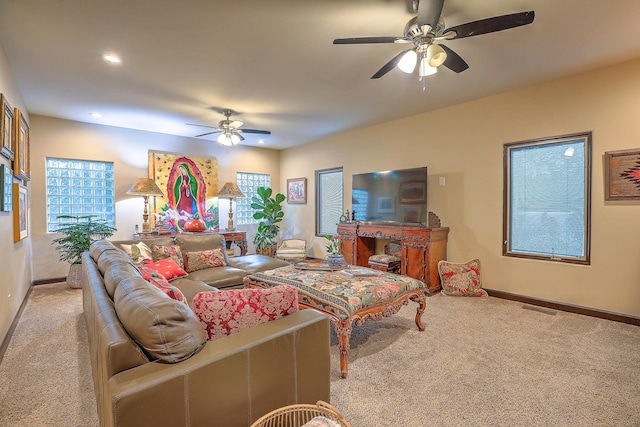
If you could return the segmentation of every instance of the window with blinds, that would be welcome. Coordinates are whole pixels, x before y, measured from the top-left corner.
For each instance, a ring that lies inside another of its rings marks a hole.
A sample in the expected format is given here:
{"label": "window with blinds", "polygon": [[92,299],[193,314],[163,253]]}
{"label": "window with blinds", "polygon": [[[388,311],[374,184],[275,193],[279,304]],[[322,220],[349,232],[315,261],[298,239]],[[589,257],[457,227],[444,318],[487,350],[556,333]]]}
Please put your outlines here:
{"label": "window with blinds", "polygon": [[337,231],[337,225],[343,212],[343,172],[342,168],[336,168],[316,171],[316,235],[329,234],[334,235]]}
{"label": "window with blinds", "polygon": [[504,145],[505,206],[503,255],[585,264],[590,263],[590,192],[591,170],[591,133],[586,133]]}

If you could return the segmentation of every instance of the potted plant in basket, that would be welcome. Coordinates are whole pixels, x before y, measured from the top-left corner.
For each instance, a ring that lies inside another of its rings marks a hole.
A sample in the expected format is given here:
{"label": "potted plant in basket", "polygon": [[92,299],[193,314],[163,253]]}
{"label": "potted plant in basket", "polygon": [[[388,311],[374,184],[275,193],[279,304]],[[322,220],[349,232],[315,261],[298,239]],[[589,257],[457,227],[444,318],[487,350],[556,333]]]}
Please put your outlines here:
{"label": "potted plant in basket", "polygon": [[55,231],[64,235],[53,240],[51,244],[56,244],[55,248],[60,254],[60,261],[66,261],[70,263],[70,269],[67,278],[67,284],[72,288],[80,288],[82,285],[82,276],[81,257],[83,252],[89,250],[89,246],[96,240],[104,239],[113,235],[117,230],[109,225],[103,220],[94,220],[95,215],[75,216],[77,215],[59,215],[57,219],[70,220],[62,225]]}
{"label": "potted plant in basket", "polygon": [[282,203],[286,199],[284,195],[279,193],[272,197],[273,192],[271,188],[260,187],[256,190],[257,196],[252,197],[251,207],[257,211],[252,215],[254,219],[259,220],[257,231],[253,239],[253,243],[256,249],[256,253],[274,257],[277,247],[276,238],[279,232],[279,227],[278,223],[282,221],[284,214],[282,210]]}
{"label": "potted plant in basket", "polygon": [[330,242],[326,248],[327,255],[326,259],[329,266],[334,267],[338,267],[344,265],[344,257],[341,250],[342,240],[338,235],[322,235]]}

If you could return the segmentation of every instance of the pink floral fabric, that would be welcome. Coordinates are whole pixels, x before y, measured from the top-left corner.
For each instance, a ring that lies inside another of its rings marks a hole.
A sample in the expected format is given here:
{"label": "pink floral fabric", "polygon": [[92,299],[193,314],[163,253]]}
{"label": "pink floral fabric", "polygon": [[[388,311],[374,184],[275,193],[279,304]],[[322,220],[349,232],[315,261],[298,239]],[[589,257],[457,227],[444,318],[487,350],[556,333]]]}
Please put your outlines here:
{"label": "pink floral fabric", "polygon": [[218,248],[214,249],[194,252],[184,252],[185,268],[187,272],[191,272],[203,269],[225,266],[227,265],[225,255],[222,248]]}
{"label": "pink floral fabric", "polygon": [[210,291],[198,293],[193,300],[193,309],[200,321],[205,327],[207,338],[210,341],[280,318],[298,311],[298,301],[297,288],[290,286],[285,285],[267,289],[239,289],[220,291]]}
{"label": "pink floral fabric", "polygon": [[455,263],[444,261],[438,262],[438,269],[441,280],[442,292],[447,295],[458,296],[466,296],[483,297],[489,295],[481,288],[480,263],[479,259],[475,259],[466,263]]}
{"label": "pink floral fabric", "polygon": [[187,272],[182,268],[171,258],[167,258],[156,262],[145,260],[137,266],[144,279],[149,281],[149,277],[155,272],[156,272],[168,280],[173,280],[173,279],[186,276]]}

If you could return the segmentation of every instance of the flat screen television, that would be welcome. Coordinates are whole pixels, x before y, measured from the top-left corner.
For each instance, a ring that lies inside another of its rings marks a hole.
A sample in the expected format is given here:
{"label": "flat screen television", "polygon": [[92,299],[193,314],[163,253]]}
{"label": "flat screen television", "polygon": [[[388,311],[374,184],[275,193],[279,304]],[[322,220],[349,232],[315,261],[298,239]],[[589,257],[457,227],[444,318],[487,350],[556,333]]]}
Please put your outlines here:
{"label": "flat screen television", "polygon": [[414,225],[418,224],[426,226],[428,221],[427,198],[427,167],[355,174],[352,177],[352,210],[356,212],[355,219],[360,221],[404,223]]}

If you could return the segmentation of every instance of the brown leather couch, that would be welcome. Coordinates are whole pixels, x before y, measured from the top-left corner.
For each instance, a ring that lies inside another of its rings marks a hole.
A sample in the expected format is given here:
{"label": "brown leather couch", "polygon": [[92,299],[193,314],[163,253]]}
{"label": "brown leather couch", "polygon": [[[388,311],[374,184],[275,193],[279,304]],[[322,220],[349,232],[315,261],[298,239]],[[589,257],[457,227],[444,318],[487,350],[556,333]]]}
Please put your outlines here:
{"label": "brown leather couch", "polygon": [[[89,252],[83,253],[83,304],[99,419],[102,426],[248,426],[262,415],[282,406],[330,400],[329,320],[316,310],[306,309],[293,314],[211,342],[205,341],[203,329],[192,310],[181,302],[171,299],[145,281],[125,253],[108,241],[99,241],[92,244]],[[212,289],[207,285],[189,277],[171,282],[189,296],[199,289]],[[252,263],[244,261],[249,269]]]}

